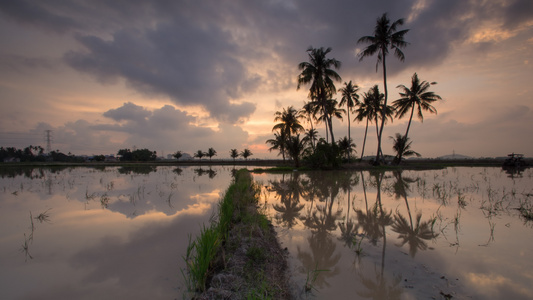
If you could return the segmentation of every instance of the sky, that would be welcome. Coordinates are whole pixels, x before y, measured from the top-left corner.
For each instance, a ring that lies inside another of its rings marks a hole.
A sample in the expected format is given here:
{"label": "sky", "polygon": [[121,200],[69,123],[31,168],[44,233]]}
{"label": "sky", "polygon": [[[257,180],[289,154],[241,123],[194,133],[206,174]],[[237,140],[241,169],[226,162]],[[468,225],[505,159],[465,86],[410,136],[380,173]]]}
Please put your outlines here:
{"label": "sky", "polygon": [[[273,137],[274,113],[290,106],[300,109],[308,99],[308,85],[297,90],[298,63],[308,61],[307,48],[332,47],[328,56],[343,63],[338,71],[343,80],[335,85],[340,89],[349,80],[359,86],[359,95],[376,85],[383,91],[382,67],[376,68],[377,56],[359,59],[358,54],[367,45],[356,43],[361,36],[372,35],[377,18],[385,12],[392,21],[402,18],[406,21],[399,29],[409,29],[403,62],[392,56],[387,57],[387,79],[389,103],[399,98],[397,85],[409,85],[415,71],[421,80],[438,83],[430,89],[444,99],[434,104],[438,114],[425,112],[423,122],[414,118],[409,132],[413,149],[426,157],[436,157],[453,153],[477,157],[498,157],[513,152],[533,156],[533,0],[375,0],[267,0],[145,1],[137,0],[45,1],[1,0],[0,8],[0,146],[21,148],[31,145],[47,146],[45,130],[51,130],[51,148],[65,153],[82,154],[116,154],[119,149],[149,149],[165,156],[179,150],[190,154],[213,147],[217,152],[216,158],[229,158],[230,149],[251,149],[254,158],[276,158],[278,153],[269,151],[265,141]],[[393,154],[391,136],[406,131],[408,116],[387,123],[383,134],[384,154]],[[366,122],[349,121],[357,153],[361,151]],[[374,123],[370,125],[364,155],[375,155],[377,146]],[[348,119],[334,121],[335,139],[348,135]],[[317,127],[322,138],[326,136],[323,123]]]}

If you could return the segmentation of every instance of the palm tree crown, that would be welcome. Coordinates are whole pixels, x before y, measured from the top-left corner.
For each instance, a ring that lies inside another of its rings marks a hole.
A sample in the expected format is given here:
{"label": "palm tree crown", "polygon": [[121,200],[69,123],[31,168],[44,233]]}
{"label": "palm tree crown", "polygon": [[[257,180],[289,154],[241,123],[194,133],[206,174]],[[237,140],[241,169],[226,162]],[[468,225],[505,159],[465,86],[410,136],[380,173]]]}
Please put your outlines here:
{"label": "palm tree crown", "polygon": [[428,90],[431,85],[435,85],[437,83],[435,82],[430,83],[426,81],[420,81],[416,72],[412,77],[411,85],[410,89],[403,85],[396,86],[401,90],[400,94],[401,98],[393,102],[393,106],[397,110],[396,117],[401,118],[405,116],[410,110],[410,117],[405,135],[407,137],[415,108],[417,109],[417,115],[420,121],[423,122],[423,117],[422,110],[428,111],[431,113],[438,113],[432,103],[438,100],[443,100],[440,96]]}
{"label": "palm tree crown", "polygon": [[333,49],[329,48],[325,49],[323,47],[317,48],[309,47],[307,50],[309,58],[309,62],[301,62],[298,67],[301,72],[298,77],[298,82],[297,89],[298,89],[305,84],[311,83],[308,96],[311,100],[316,101],[321,108],[324,115],[325,115],[326,125],[329,129],[332,139],[333,144],[334,142],[331,118],[327,112],[326,103],[336,91],[334,80],[341,81],[341,77],[333,68],[337,69],[341,67],[341,62],[332,58],[326,58],[326,55]]}

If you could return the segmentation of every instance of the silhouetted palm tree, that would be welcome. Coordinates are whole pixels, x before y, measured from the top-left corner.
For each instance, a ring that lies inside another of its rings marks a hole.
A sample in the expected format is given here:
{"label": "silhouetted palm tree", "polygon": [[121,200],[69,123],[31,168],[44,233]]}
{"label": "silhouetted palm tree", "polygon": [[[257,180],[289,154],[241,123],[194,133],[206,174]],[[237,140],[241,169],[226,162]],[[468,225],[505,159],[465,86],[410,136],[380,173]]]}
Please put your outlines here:
{"label": "silhouetted palm tree", "polygon": [[286,148],[287,152],[291,158],[292,158],[295,163],[295,167],[298,168],[299,166],[300,157],[302,154],[305,148],[305,141],[300,139],[300,135],[298,134],[295,136],[293,136],[289,138],[286,142]]}
{"label": "silhouetted palm tree", "polygon": [[315,101],[309,101],[304,104],[304,105],[300,111],[302,115],[306,116],[307,120],[310,124],[311,125],[311,129],[313,129],[313,120],[316,120],[316,115],[320,108]]}
{"label": "silhouetted palm tree", "polygon": [[276,111],[274,122],[280,122],[273,127],[273,131],[278,130],[283,133],[287,139],[290,139],[292,134],[296,134],[304,130],[303,126],[300,124],[299,119],[303,117],[303,115],[293,107],[289,106],[286,110],[284,107],[283,112]]}
{"label": "silhouetted palm tree", "polygon": [[215,149],[213,148],[209,148],[207,153],[206,154],[210,159],[211,162],[211,159],[214,155],[215,157],[217,153]]}
{"label": "silhouetted palm tree", "polygon": [[355,151],[355,149],[356,145],[354,144],[352,140],[345,136],[344,138],[343,138],[338,141],[338,145],[341,151],[346,157],[346,159],[350,160],[350,154]]}
{"label": "silhouetted palm tree", "polygon": [[395,158],[394,161],[396,164],[400,164],[401,162],[402,157],[416,156],[419,157],[422,155],[418,153],[411,149],[411,146],[412,142],[409,142],[409,138],[405,136],[403,136],[399,133],[395,133],[395,137],[390,137],[393,141],[393,148],[396,153],[397,153]]}
{"label": "silhouetted palm tree", "polygon": [[[377,55],[376,72],[381,61],[383,69],[384,95],[384,110],[387,105],[388,95],[386,61],[386,57],[389,53],[389,48],[394,51],[395,56],[402,61],[406,58],[401,50],[409,44],[404,39],[405,34],[409,31],[409,29],[397,31],[398,27],[404,24],[404,19],[399,19],[391,24],[386,13],[384,13],[381,17],[377,19],[373,34],[370,36],[364,36],[359,39],[357,43],[364,43],[369,44],[359,55],[359,59],[360,61],[369,56]],[[382,120],[378,136],[378,150],[377,159],[382,151],[381,150],[381,140],[385,119]],[[385,115],[385,111],[383,111],[382,115]]]}
{"label": "silhouetted palm tree", "polygon": [[230,155],[233,159],[235,163],[236,158],[240,155],[239,154],[237,149],[231,149],[230,151]]}
{"label": "silhouetted palm tree", "polygon": [[[317,119],[317,122],[324,122],[326,123],[328,118],[331,120],[335,117],[341,120],[342,120],[343,116],[343,114],[347,112],[345,110],[338,107],[338,102],[334,99],[330,99],[326,101],[325,108],[326,109],[324,113]],[[326,140],[328,140],[328,132],[326,129]]]}
{"label": "silhouetted palm tree", "polygon": [[254,154],[250,151],[252,150],[246,149],[245,149],[239,154],[244,158],[245,158],[246,161],[248,157]]}
{"label": "silhouetted palm tree", "polygon": [[416,106],[417,111],[417,115],[420,121],[423,122],[423,117],[422,110],[437,114],[436,108],[431,104],[438,100],[443,100],[440,96],[428,90],[431,85],[435,85],[437,83],[435,82],[430,83],[426,81],[420,81],[416,72],[412,77],[411,85],[410,89],[403,85],[396,86],[401,90],[400,94],[401,98],[393,102],[393,106],[396,110],[396,118],[403,118],[410,110],[410,116],[405,135],[406,138],[408,135],[411,123]]}
{"label": "silhouetted palm tree", "polygon": [[305,135],[303,139],[306,143],[310,143],[311,146],[313,150],[314,153],[315,149],[315,146],[316,142],[318,139],[318,131],[315,129],[311,128],[311,129],[306,130]]}
{"label": "silhouetted palm tree", "polygon": [[285,152],[286,154],[285,143],[286,139],[284,134],[281,130],[279,133],[275,132],[274,134],[274,138],[266,141],[267,144],[271,145],[270,149],[269,147],[269,152],[271,152],[274,150],[278,150],[279,152],[278,156],[279,155],[281,154],[283,158],[283,161],[285,161]]}
{"label": "silhouetted palm tree", "polygon": [[203,156],[204,158],[205,154],[203,151],[199,150],[197,150],[197,151],[194,155],[194,157],[196,157],[200,159],[201,160]]}
{"label": "silhouetted palm tree", "polygon": [[323,47],[317,48],[309,47],[307,51],[309,58],[309,62],[301,62],[298,67],[301,72],[298,77],[298,81],[297,90],[304,84],[311,83],[308,96],[311,100],[316,102],[319,107],[321,107],[322,113],[325,117],[327,130],[329,129],[332,140],[332,144],[335,142],[333,132],[332,121],[327,112],[327,100],[331,99],[332,95],[336,93],[336,89],[334,84],[334,80],[341,81],[341,77],[332,67],[336,69],[340,68],[341,62],[335,59],[326,58],[326,55],[333,49],[329,48],[325,49]]}
{"label": "silhouetted palm tree", "polygon": [[[374,85],[368,92],[364,94],[364,101],[358,110],[358,119],[364,117],[369,118],[373,118],[376,125],[376,132],[378,140],[380,134],[378,125],[380,119],[384,124],[388,118],[392,121],[393,117],[392,116],[394,112],[393,107],[384,104],[384,94],[380,92],[378,86]],[[376,154],[376,162],[378,162],[378,158],[381,153]],[[365,132],[365,142],[366,140],[366,130]],[[379,152],[382,149],[378,147]]]}
{"label": "silhouetted palm tree", "polygon": [[351,120],[350,117],[350,113],[359,103],[359,96],[357,92],[359,88],[356,84],[352,84],[352,81],[343,84],[346,85],[338,91],[341,91],[342,96],[341,100],[339,104],[341,106],[346,105],[346,109],[348,120],[348,139],[351,140],[351,135],[350,124]]}

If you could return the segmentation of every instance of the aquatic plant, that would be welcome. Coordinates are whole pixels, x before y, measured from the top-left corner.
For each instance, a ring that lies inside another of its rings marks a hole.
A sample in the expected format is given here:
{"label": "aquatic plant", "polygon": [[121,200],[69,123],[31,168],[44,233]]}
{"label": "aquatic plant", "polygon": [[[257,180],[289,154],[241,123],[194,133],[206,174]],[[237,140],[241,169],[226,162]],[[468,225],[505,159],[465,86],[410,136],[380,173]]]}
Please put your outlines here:
{"label": "aquatic plant", "polygon": [[330,270],[326,269],[318,269],[318,262],[315,266],[315,269],[311,270],[308,270],[305,285],[305,291],[308,292],[312,291],[313,289],[317,291],[319,291],[313,286],[321,272],[326,272]]}

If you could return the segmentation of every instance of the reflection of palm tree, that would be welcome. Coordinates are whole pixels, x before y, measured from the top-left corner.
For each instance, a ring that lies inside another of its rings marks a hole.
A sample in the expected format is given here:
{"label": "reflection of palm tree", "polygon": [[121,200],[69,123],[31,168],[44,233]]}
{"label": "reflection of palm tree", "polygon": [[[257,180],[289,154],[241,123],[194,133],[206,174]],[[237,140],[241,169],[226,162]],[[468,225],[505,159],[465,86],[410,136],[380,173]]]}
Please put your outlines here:
{"label": "reflection of palm tree", "polygon": [[363,272],[359,272],[362,284],[364,285],[367,290],[366,292],[357,292],[358,295],[365,298],[376,299],[400,299],[403,291],[403,288],[399,285],[402,279],[400,275],[394,277],[392,283],[388,284],[387,280],[384,276],[383,272],[379,273],[377,269],[375,271],[375,279],[363,276]]}
{"label": "reflection of palm tree", "polygon": [[305,273],[317,267],[319,268],[317,269],[328,270],[320,273],[314,284],[315,286],[320,287],[329,286],[326,278],[336,276],[339,272],[337,265],[341,257],[340,253],[335,254],[336,244],[326,232],[318,232],[313,234],[308,238],[310,253],[302,251],[300,247],[297,247],[297,257],[301,262],[303,267],[302,272]]}
{"label": "reflection of palm tree", "polygon": [[292,228],[300,217],[300,212],[304,207],[304,205],[300,203],[299,199],[303,188],[300,183],[298,173],[291,175],[291,179],[285,182],[285,180],[271,182],[271,191],[274,191],[280,199],[281,204],[274,204],[273,208],[280,214],[275,217],[280,222],[277,224],[284,224],[288,229]]}
{"label": "reflection of palm tree", "polygon": [[359,181],[359,178],[356,173],[356,177],[352,180],[352,172],[347,172],[346,176],[341,177],[340,183],[340,187],[343,192],[347,194],[347,208],[345,222],[339,222],[338,225],[341,230],[341,237],[338,239],[345,242],[345,246],[352,246],[354,238],[358,228],[354,223],[354,221],[349,217],[350,209],[350,204],[351,198],[350,194],[353,186],[357,185]]}
{"label": "reflection of palm tree", "polygon": [[409,244],[409,252],[412,257],[414,257],[418,249],[425,250],[427,249],[427,244],[422,240],[428,240],[436,237],[431,228],[429,221],[420,223],[422,215],[420,212],[416,218],[416,225],[414,225],[407,197],[410,190],[409,184],[415,182],[417,180],[402,176],[402,171],[395,171],[394,174],[396,180],[393,185],[393,189],[396,199],[403,198],[405,202],[409,218],[409,224],[406,218],[401,215],[398,211],[394,217],[394,223],[392,226],[392,231],[399,233],[399,238],[402,239],[401,247],[407,243]]}
{"label": "reflection of palm tree", "polygon": [[412,257],[415,256],[418,249],[423,250],[427,250],[427,245],[424,240],[429,240],[437,236],[433,232],[429,221],[424,222],[420,222],[422,217],[421,213],[417,214],[416,222],[413,226],[412,219],[409,224],[407,220],[398,211],[394,217],[394,222],[392,226],[392,231],[399,233],[398,238],[403,239],[399,246],[404,246],[407,242],[409,246],[409,252]]}

